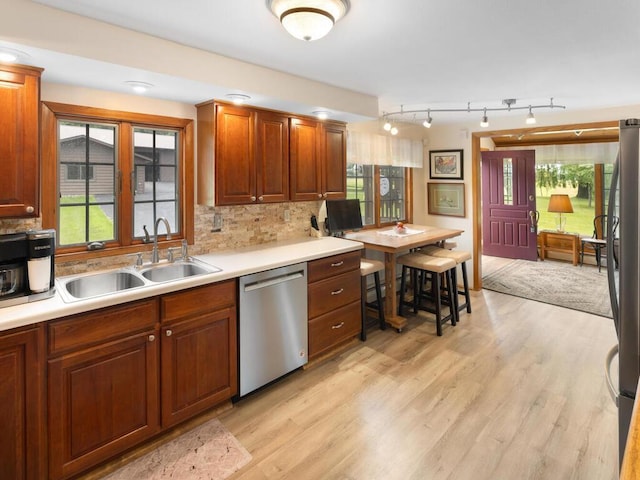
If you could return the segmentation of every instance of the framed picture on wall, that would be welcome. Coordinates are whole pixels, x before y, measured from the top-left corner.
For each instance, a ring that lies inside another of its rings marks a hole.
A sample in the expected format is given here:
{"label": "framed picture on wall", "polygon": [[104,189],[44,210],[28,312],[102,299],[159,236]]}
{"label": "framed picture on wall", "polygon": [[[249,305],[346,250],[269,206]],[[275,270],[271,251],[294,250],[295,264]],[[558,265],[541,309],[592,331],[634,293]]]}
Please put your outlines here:
{"label": "framed picture on wall", "polygon": [[465,187],[464,183],[427,183],[427,193],[428,213],[435,215],[445,215],[450,216],[465,217]]}
{"label": "framed picture on wall", "polygon": [[429,152],[429,169],[430,179],[440,179],[463,180],[463,150],[433,150]]}

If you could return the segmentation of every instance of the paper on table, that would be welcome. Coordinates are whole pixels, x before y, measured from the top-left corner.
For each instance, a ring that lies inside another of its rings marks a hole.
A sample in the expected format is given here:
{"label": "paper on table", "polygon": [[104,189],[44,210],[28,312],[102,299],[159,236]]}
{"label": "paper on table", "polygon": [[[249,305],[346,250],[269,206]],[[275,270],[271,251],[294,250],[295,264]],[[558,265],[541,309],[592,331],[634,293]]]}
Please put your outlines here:
{"label": "paper on table", "polygon": [[405,237],[405,236],[418,234],[424,232],[424,230],[418,230],[412,229],[405,227],[405,232],[403,233],[399,233],[395,228],[388,230],[383,231],[379,231],[378,234],[385,235],[401,237]]}

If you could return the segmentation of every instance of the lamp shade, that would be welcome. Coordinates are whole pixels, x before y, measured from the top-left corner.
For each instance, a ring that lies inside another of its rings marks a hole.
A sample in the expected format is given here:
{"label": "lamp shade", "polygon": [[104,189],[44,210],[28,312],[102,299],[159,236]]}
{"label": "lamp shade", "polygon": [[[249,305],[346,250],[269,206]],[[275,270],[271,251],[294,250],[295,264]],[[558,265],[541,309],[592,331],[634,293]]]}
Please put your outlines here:
{"label": "lamp shade", "polygon": [[561,213],[573,213],[573,210],[570,198],[567,194],[552,194],[550,198],[548,208],[548,212]]}
{"label": "lamp shade", "polygon": [[270,0],[269,5],[271,10],[290,34],[296,38],[307,41],[317,40],[327,35],[337,21],[345,15],[349,7],[348,0]]}

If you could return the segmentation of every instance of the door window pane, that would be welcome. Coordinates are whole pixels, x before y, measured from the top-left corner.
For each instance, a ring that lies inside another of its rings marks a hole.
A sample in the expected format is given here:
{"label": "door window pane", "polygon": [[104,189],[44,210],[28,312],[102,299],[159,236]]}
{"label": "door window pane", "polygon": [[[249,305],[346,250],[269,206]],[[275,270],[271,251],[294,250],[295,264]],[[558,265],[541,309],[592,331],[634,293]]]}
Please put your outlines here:
{"label": "door window pane", "polygon": [[513,163],[512,158],[503,158],[503,205],[513,205]]}

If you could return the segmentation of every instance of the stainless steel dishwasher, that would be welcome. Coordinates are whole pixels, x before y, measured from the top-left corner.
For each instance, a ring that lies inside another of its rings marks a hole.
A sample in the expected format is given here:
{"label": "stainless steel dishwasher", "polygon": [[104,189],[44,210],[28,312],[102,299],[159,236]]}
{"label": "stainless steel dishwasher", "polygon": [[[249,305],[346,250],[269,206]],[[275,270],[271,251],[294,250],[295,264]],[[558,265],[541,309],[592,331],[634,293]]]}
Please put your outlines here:
{"label": "stainless steel dishwasher", "polygon": [[307,351],[308,333],[307,318],[307,263],[292,265],[241,277],[239,288],[239,372],[240,396],[243,396],[307,363],[308,359]]}

